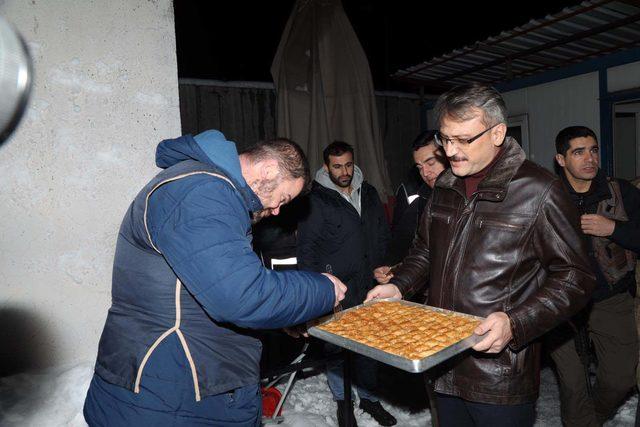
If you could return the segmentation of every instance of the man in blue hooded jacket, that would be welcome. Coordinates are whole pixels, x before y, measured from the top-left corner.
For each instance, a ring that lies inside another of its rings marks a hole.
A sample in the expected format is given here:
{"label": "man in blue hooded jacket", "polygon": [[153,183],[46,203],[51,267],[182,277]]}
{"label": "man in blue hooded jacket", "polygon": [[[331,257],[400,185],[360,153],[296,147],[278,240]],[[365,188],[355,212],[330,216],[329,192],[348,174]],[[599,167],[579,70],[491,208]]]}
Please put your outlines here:
{"label": "man in blue hooded jacket", "polygon": [[193,137],[189,135],[161,142],[156,151],[156,163],[163,170],[146,185],[133,201],[124,217],[117,240],[112,283],[112,303],[100,341],[94,376],[84,406],[85,420],[92,426],[158,425],[165,426],[222,425],[260,426],[261,402],[259,387],[259,364],[261,344],[247,329],[277,328],[298,324],[328,312],[344,297],[346,287],[333,275],[300,271],[277,272],[264,269],[251,246],[251,223],[270,215],[277,215],[281,207],[299,194],[309,184],[309,168],[303,152],[294,142],[283,139],[258,143],[241,153],[220,132],[212,130]]}

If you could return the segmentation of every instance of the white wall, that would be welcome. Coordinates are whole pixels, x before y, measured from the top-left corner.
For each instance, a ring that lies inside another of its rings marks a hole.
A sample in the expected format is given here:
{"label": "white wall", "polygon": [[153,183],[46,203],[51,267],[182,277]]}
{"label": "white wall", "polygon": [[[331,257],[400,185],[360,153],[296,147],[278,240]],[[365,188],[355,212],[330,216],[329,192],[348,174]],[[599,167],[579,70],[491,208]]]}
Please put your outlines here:
{"label": "white wall", "polygon": [[20,30],[30,46],[35,61],[36,83],[28,114],[11,141],[0,150],[0,323],[0,360],[10,358],[12,349],[28,349],[36,367],[65,364],[94,358],[99,337],[110,301],[111,270],[115,242],[120,221],[131,199],[154,172],[154,148],[159,140],[180,135],[180,123],[173,9],[171,0],[48,1],[0,0],[0,13]]}
{"label": "white wall", "polygon": [[[635,114],[635,119],[625,120],[624,124],[620,123],[618,119],[614,119],[614,151],[616,154],[620,151],[620,155],[616,155],[614,159],[614,175],[618,177],[629,179],[633,179],[640,175],[640,102],[625,102],[614,106],[614,113],[631,113]],[[636,129],[624,128],[625,123],[628,127],[631,123]],[[635,153],[635,160],[633,153]]]}
{"label": "white wall", "polygon": [[640,87],[640,62],[634,62],[632,63],[626,64],[610,68],[607,71],[607,88],[609,92],[614,92],[629,89],[635,89]]}
{"label": "white wall", "polygon": [[600,131],[598,73],[594,72],[508,92],[503,94],[507,107],[509,116],[527,114],[529,122],[529,159],[539,164],[553,170],[553,158],[555,154],[555,137],[559,131],[565,127],[575,125],[583,125],[589,127],[598,135]]}

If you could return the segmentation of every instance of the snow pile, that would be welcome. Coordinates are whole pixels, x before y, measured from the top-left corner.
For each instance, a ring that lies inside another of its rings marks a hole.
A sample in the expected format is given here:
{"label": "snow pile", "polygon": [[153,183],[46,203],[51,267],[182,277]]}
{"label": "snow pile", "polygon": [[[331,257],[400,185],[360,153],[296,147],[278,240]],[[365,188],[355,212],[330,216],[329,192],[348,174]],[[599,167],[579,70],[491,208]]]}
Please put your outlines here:
{"label": "snow pile", "polygon": [[[331,397],[324,375],[320,374],[296,382],[292,392],[284,406],[283,414],[285,419],[281,427],[302,427],[306,426],[323,427],[332,427],[337,425],[335,417],[336,406]],[[545,368],[541,373],[541,389],[536,408],[536,427],[561,426],[559,391],[554,372],[549,368]],[[417,411],[412,410],[395,401],[390,402],[390,396],[384,395],[382,399],[384,407],[398,419],[398,426],[405,427],[423,427],[432,425],[429,409],[425,407]],[[606,427],[634,427],[637,399],[637,394],[633,395],[619,409],[615,417],[604,425]],[[356,416],[359,427],[377,427],[378,425],[371,417],[359,410],[356,405]],[[410,375],[396,371],[397,375]],[[407,378],[403,378],[403,383],[407,384]],[[420,398],[427,398],[421,394]],[[415,382],[420,383],[421,379]]]}
{"label": "snow pile", "polygon": [[33,374],[22,374],[4,378],[0,378],[0,424],[4,427],[37,427],[50,426],[83,427],[87,425],[82,414],[82,408],[86,394],[93,372],[93,362],[87,362],[68,369],[53,369]]}
{"label": "snow pile", "polygon": [[[326,377],[322,372],[307,378],[296,381],[290,394],[287,398],[283,409],[284,421],[280,426],[285,427],[332,427],[337,425],[336,414],[336,407],[326,382]],[[390,403],[385,392],[383,396],[383,406],[397,418],[399,426],[414,427],[423,427],[431,425],[431,417],[428,409],[423,409],[419,412],[414,412],[405,406],[398,404]],[[360,410],[356,405],[355,413],[359,427],[379,427],[378,423],[371,417]],[[411,389],[414,384],[422,384],[422,378],[416,377],[414,382],[407,387]],[[409,376],[409,374],[400,373],[400,375]],[[278,388],[283,391],[284,387],[280,386]],[[420,392],[420,397],[425,396]]]}
{"label": "snow pile", "polygon": [[[49,370],[34,374],[23,374],[0,379],[0,425],[8,427],[86,427],[81,410],[93,370],[93,363],[86,362],[71,368]],[[336,409],[323,374],[318,372],[307,372],[295,384],[283,408],[284,420],[280,427],[336,427],[335,413]],[[381,373],[382,397],[383,404],[398,420],[398,427],[430,426],[431,417],[422,388],[422,376],[409,374],[386,367]],[[542,371],[540,397],[538,401],[536,426],[561,426],[558,387],[553,373],[548,367]],[[634,426],[637,394],[627,400],[617,413],[614,419],[607,423],[607,427]],[[356,408],[357,424],[362,427],[374,427],[378,424],[369,416]],[[283,390],[283,384],[278,387]]]}

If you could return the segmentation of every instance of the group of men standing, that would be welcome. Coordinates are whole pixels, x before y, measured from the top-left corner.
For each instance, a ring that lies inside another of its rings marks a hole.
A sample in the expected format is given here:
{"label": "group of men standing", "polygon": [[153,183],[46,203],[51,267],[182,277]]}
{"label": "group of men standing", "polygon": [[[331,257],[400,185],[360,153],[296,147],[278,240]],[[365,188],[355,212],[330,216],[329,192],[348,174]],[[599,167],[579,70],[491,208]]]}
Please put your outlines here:
{"label": "group of men standing", "polygon": [[[640,243],[640,192],[626,182],[608,178],[598,169],[598,144],[594,133],[583,127],[563,129],[556,142],[559,177],[528,160],[518,142],[507,136],[506,107],[499,93],[487,85],[473,84],[454,88],[440,97],[436,105],[438,131],[421,134],[413,144],[413,158],[424,184],[395,211],[391,235],[377,191],[365,181],[351,145],[336,140],[324,149],[324,165],[316,173],[308,199],[310,208],[297,227],[298,272],[265,270],[251,247],[251,223],[273,214],[307,188],[311,180],[306,158],[296,143],[281,139],[260,143],[238,155],[233,144],[216,131],[161,142],[156,155],[158,166],[164,168],[135,198],[121,225],[114,265],[113,301],[101,339],[95,374],[84,406],[89,425],[260,425],[259,366],[260,345],[249,330],[292,326],[327,313],[340,302],[346,308],[378,298],[416,296],[429,305],[487,318],[474,331],[481,339],[466,356],[445,363],[433,384],[440,426],[532,426],[535,418],[542,336],[556,338],[552,353],[560,378],[563,422],[568,425],[602,425],[632,387],[639,352],[630,290],[635,288],[634,264]],[[353,360],[360,407],[384,426],[397,422],[376,397],[376,362],[356,355]],[[327,379],[336,403],[339,424],[347,411],[355,426],[354,409],[345,405],[340,364],[327,367]],[[598,363],[595,387],[591,382],[580,338],[593,341]],[[327,344],[325,352],[338,351]]]}

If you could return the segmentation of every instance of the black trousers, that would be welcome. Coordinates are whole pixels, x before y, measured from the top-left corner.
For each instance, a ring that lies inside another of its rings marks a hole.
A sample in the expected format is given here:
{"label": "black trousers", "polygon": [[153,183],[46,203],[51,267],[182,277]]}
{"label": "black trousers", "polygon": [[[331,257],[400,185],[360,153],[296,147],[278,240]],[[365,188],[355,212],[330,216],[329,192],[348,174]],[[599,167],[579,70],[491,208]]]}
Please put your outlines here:
{"label": "black trousers", "polygon": [[453,396],[438,393],[436,398],[439,423],[439,427],[530,427],[534,425],[535,417],[535,402],[512,405],[498,405],[472,402]]}
{"label": "black trousers", "polygon": [[635,322],[633,298],[626,292],[611,297],[605,300],[594,303],[589,315],[588,334],[593,342],[598,361],[595,383],[593,387],[593,397],[589,395],[584,366],[576,350],[574,339],[570,339],[555,347],[550,354],[555,363],[559,379],[562,423],[566,427],[592,427],[601,426],[608,418],[612,417],[629,392],[633,389],[636,381],[635,374],[638,361],[638,341]]}

